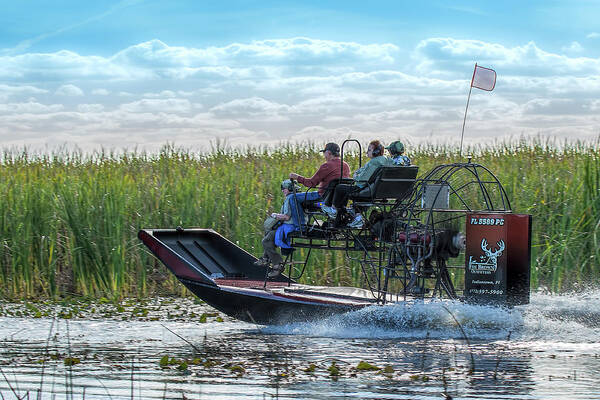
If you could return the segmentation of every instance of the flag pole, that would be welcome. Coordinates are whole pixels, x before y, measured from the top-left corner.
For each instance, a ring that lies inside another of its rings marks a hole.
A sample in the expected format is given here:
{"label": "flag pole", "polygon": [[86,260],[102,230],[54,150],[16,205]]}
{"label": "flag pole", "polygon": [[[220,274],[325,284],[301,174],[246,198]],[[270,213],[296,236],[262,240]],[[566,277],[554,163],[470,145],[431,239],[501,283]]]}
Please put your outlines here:
{"label": "flag pole", "polygon": [[463,144],[464,132],[466,120],[467,112],[469,104],[471,94],[472,90],[472,86],[471,85],[469,93],[465,110],[462,128],[461,139],[460,145],[459,158],[462,156],[462,150]]}
{"label": "flag pole", "polygon": [[460,148],[459,153],[459,159],[462,155],[462,150],[463,144],[464,132],[466,121],[468,107],[473,86],[473,82],[477,68],[477,63],[475,63],[472,79],[470,84],[470,88],[466,105],[463,122],[461,136]]}

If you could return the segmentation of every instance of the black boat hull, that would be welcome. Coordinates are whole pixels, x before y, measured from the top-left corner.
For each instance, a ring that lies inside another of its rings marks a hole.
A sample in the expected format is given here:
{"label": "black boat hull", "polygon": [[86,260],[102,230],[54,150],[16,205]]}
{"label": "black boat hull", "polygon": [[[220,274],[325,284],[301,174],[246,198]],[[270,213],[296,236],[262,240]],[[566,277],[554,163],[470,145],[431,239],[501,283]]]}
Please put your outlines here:
{"label": "black boat hull", "polygon": [[275,324],[281,324],[304,321],[309,321],[361,308],[362,306],[353,306],[312,302],[280,298],[271,294],[266,290],[262,293],[243,293],[232,288],[212,287],[183,279],[182,283],[195,295],[216,309],[234,318],[247,322],[266,325]]}
{"label": "black boat hull", "polygon": [[[256,258],[211,229],[161,229],[159,230],[141,230],[138,235],[142,241],[192,293],[216,309],[232,317],[243,321],[260,324],[280,324],[292,322],[314,320],[327,316],[346,312],[374,304],[374,301],[367,292],[361,296],[350,296],[312,291],[310,286],[298,285],[283,274],[274,279],[267,279],[267,268],[253,265]],[[351,291],[359,290],[354,288],[347,288]]]}

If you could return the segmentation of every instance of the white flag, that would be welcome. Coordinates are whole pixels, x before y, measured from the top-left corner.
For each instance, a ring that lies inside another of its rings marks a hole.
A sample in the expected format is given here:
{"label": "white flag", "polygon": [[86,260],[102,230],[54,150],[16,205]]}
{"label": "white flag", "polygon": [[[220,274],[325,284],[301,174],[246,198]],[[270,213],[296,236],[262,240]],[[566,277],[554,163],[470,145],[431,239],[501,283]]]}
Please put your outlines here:
{"label": "white flag", "polygon": [[471,87],[475,87],[483,90],[490,91],[494,89],[496,81],[496,72],[492,69],[479,66],[476,63],[471,84]]}

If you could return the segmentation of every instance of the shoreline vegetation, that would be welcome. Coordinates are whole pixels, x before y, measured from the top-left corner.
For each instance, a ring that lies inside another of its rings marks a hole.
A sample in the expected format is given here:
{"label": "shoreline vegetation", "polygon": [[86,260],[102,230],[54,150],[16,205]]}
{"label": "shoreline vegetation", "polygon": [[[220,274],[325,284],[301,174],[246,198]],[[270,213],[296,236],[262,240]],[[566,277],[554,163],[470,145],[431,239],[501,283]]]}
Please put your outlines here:
{"label": "shoreline vegetation", "polygon": [[[86,155],[78,151],[31,155],[27,150],[4,150],[0,165],[0,297],[5,299],[56,298],[79,296],[116,298],[164,295],[187,295],[186,289],[138,242],[137,231],[142,228],[200,227],[213,229],[256,256],[261,252],[262,224],[267,212],[277,210],[282,202],[279,184],[291,171],[310,176],[322,162],[320,146],[283,144],[276,149],[250,148],[243,150],[230,149],[218,144],[210,152],[199,155],[167,144],[159,153],[121,152],[98,152]],[[474,154],[473,161],[487,166],[503,183],[515,212],[533,214],[532,247],[532,288],[546,288],[553,292],[576,290],[600,279],[600,162],[599,142],[557,145],[538,139],[468,149],[462,154]],[[321,253],[312,257],[302,282],[313,284],[360,285],[361,275],[358,267],[348,266],[343,255]],[[408,154],[423,174],[435,165],[459,161],[458,148],[444,145],[422,145],[409,148]],[[358,167],[358,154],[345,156],[353,171]]]}

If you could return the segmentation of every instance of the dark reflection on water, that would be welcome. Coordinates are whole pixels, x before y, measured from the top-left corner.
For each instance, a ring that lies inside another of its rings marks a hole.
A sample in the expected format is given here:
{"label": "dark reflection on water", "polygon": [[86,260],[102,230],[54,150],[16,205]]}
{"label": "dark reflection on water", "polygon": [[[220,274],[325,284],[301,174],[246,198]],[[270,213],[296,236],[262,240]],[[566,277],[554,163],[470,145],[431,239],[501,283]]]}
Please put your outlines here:
{"label": "dark reflection on water", "polygon": [[[494,399],[587,399],[600,397],[600,346],[597,342],[600,327],[592,323],[580,324],[564,316],[574,309],[598,305],[594,296],[589,304],[578,304],[579,299],[539,297],[530,306],[517,310],[498,310],[455,305],[449,307],[469,335],[465,339],[447,314],[432,306],[402,311],[397,308],[375,309],[309,324],[299,324],[280,327],[259,327],[226,319],[223,323],[211,321],[205,324],[178,322],[102,320],[53,321],[49,319],[0,318],[0,393],[6,399],[26,395],[36,399],[38,389],[42,398],[68,398],[83,399],[207,398],[214,399],[250,398],[261,399],[340,399],[347,398],[382,399],[471,398]],[[372,371],[357,370],[361,360],[380,369]],[[158,363],[165,356],[174,363],[164,368]],[[80,361],[69,367],[68,357]],[[188,344],[169,330],[186,339]]]}

